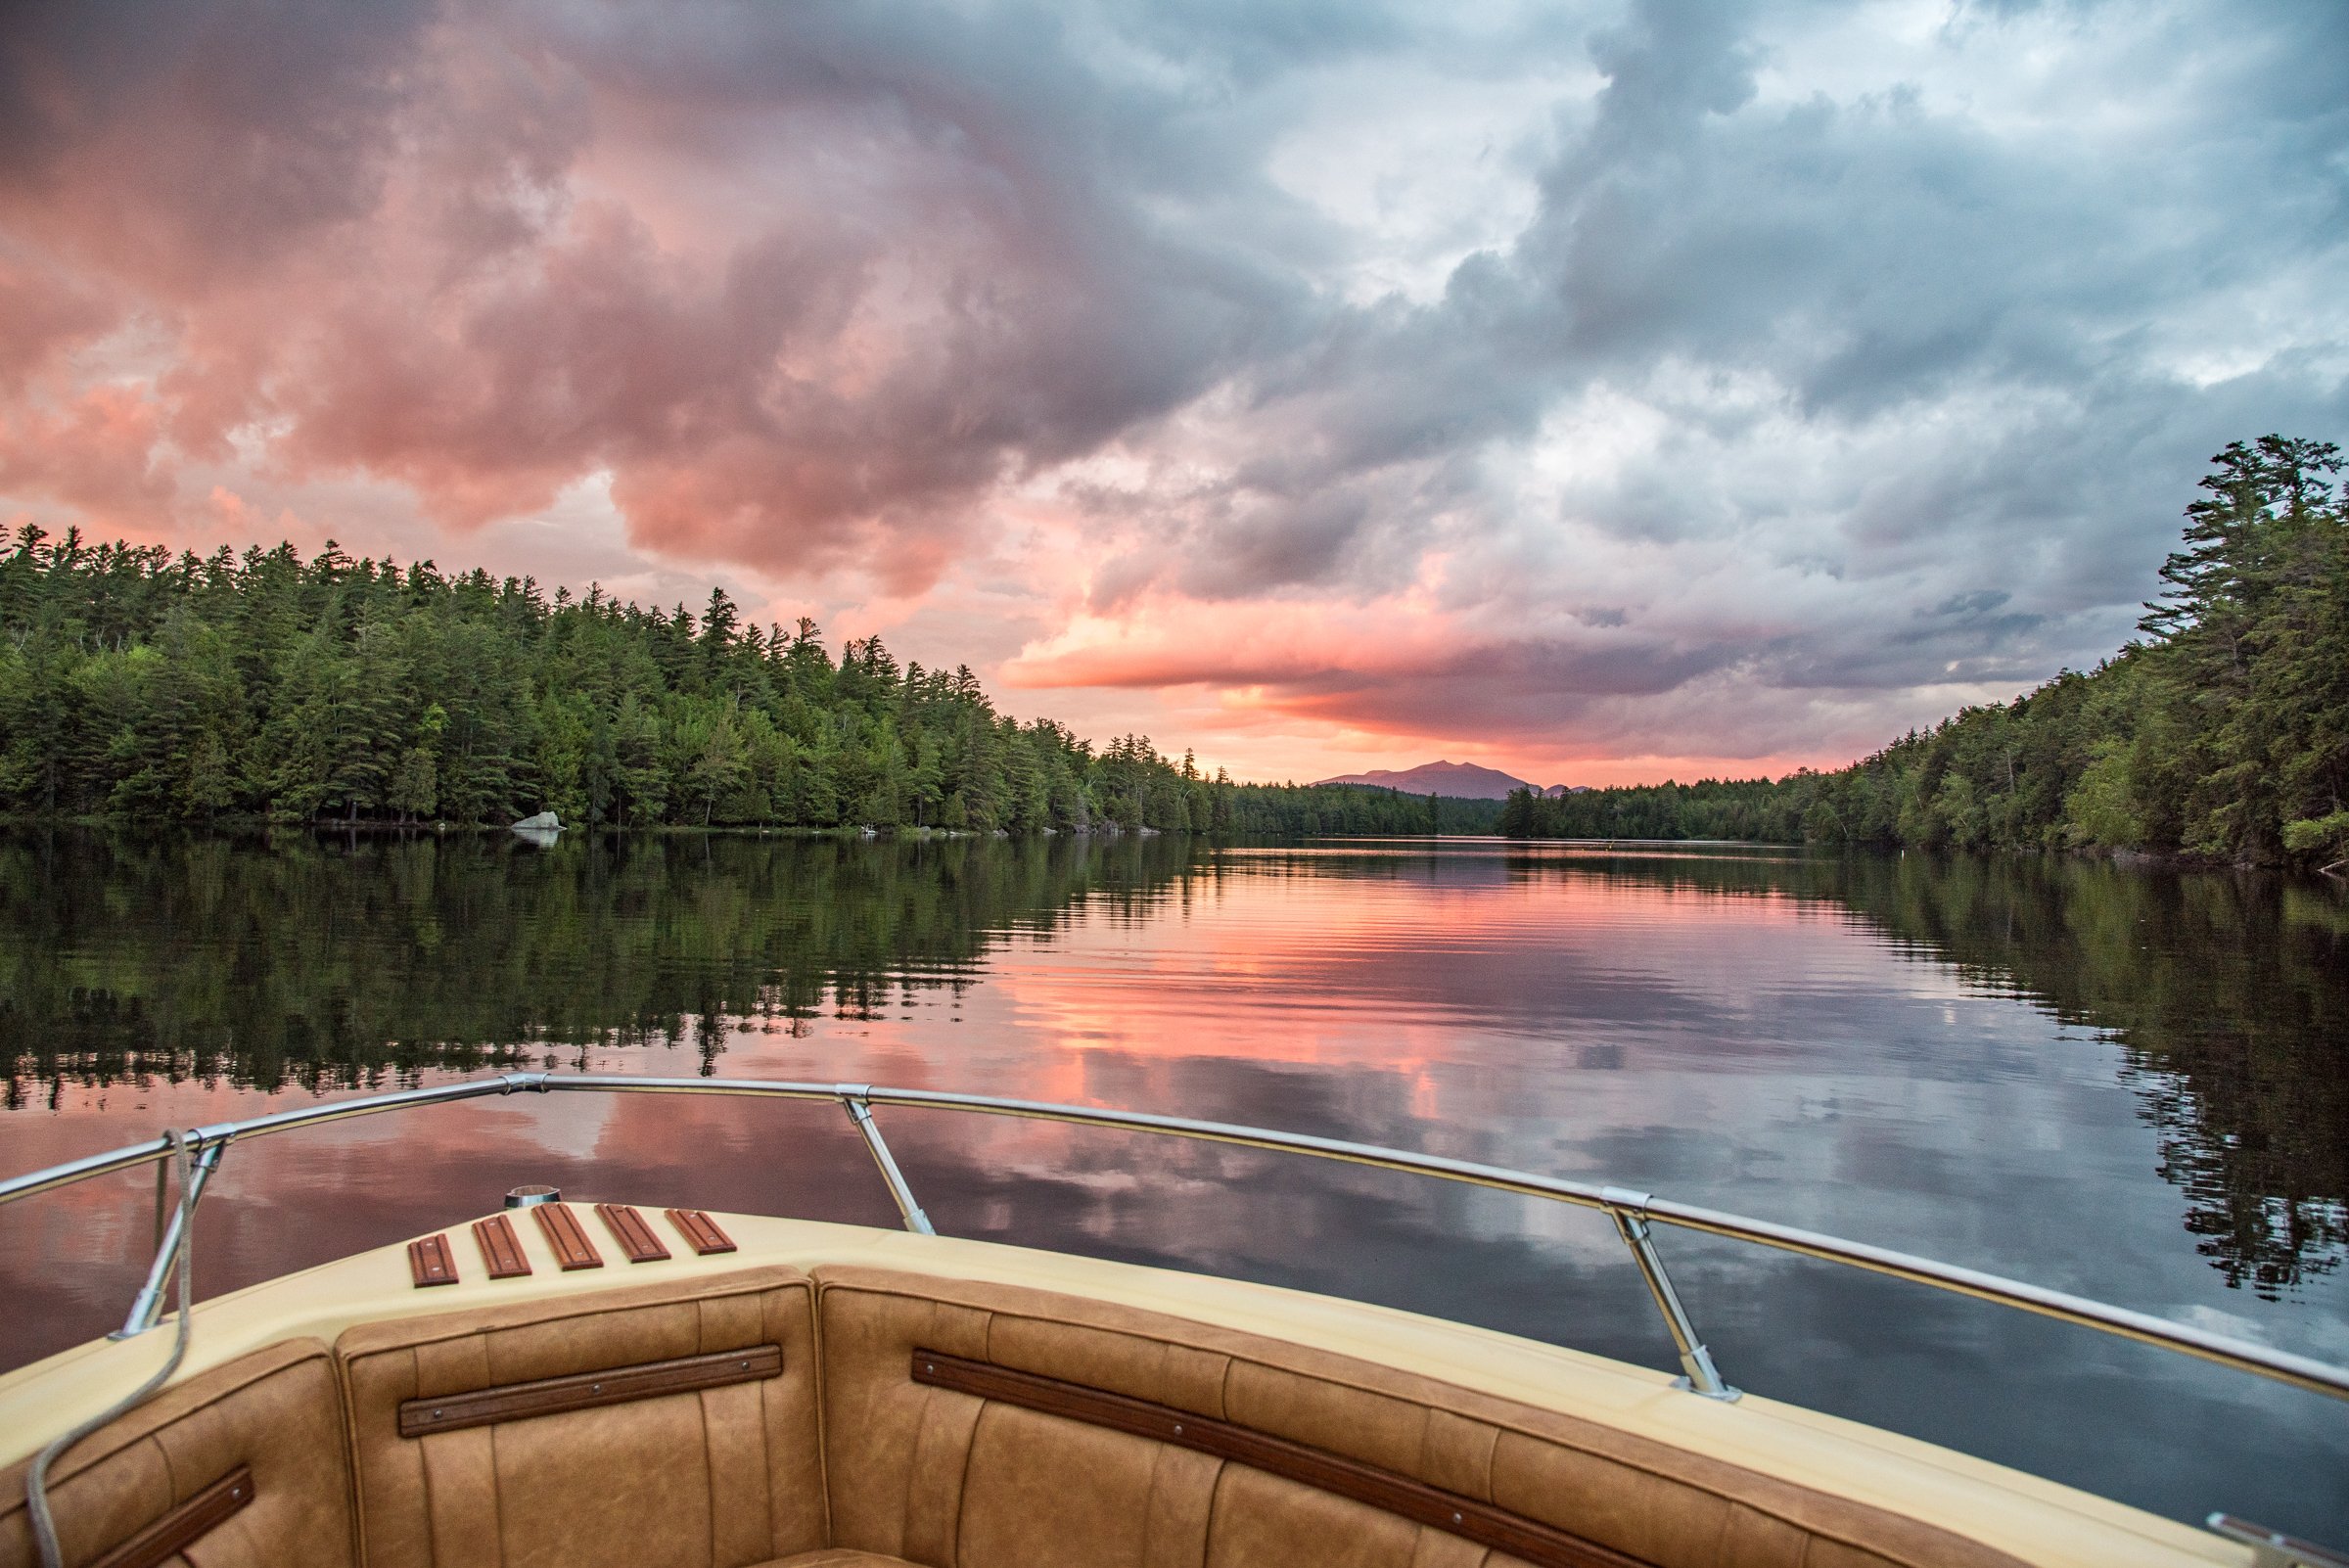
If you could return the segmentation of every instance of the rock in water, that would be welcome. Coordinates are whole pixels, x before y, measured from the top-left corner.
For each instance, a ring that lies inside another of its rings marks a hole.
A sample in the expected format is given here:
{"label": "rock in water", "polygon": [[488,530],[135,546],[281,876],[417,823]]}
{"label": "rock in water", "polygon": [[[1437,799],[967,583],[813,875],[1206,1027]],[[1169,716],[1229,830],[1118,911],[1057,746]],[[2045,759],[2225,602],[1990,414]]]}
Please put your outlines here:
{"label": "rock in water", "polygon": [[557,831],[563,827],[556,812],[549,810],[534,814],[512,824],[514,830],[523,832]]}

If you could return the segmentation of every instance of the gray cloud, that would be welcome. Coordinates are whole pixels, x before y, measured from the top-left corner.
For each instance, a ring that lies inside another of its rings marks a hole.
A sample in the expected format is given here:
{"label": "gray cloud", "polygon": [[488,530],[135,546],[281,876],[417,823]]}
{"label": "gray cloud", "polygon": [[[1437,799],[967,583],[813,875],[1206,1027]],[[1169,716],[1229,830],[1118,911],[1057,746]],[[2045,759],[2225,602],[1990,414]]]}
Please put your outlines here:
{"label": "gray cloud", "polygon": [[[1891,80],[1852,98],[1757,96],[1772,23],[1803,8],[1653,5],[1593,35],[1589,49],[1607,83],[1587,112],[1567,115],[1535,220],[1506,252],[1471,258],[1442,301],[1353,330],[1258,383],[1326,440],[1282,448],[1277,491],[1335,484],[1367,468],[1535,439],[1574,443],[1573,400],[1602,388],[1661,414],[1666,428],[1631,458],[1566,489],[1551,520],[1488,497],[1482,547],[1520,551],[1552,525],[1587,530],[1620,545],[1706,543],[1753,567],[1798,566],[1840,586],[1832,616],[1766,638],[1731,623],[1715,647],[1681,643],[1692,671],[1737,667],[1764,702],[1766,751],[1819,732],[1821,701],[1877,717],[1902,691],[1911,712],[1954,684],[2020,685],[2109,652],[2128,631],[2205,456],[2233,437],[2270,428],[2338,434],[2348,413],[2349,321],[2336,286],[2349,275],[2342,156],[2349,150],[2349,41],[2338,14],[2269,14],[2274,28],[2239,29],[2213,12],[2136,24],[2126,12],[2078,23],[2119,29],[2102,67],[2088,37],[2071,102],[2003,116],[1966,114],[1963,93]],[[1516,695],[1516,738],[1583,730],[1595,684],[1536,696],[1536,681]],[[1490,734],[1472,702],[1453,725],[1395,684],[1394,719],[1440,733]],[[1688,747],[1687,715],[1666,701],[1621,735],[1665,750]],[[1679,585],[1662,555],[1645,588],[1651,607],[1669,606]],[[2143,134],[2092,133],[2099,115],[2146,119]],[[1997,599],[2003,614],[1935,614],[1935,607]],[[1408,531],[1407,514],[1359,525]]]}

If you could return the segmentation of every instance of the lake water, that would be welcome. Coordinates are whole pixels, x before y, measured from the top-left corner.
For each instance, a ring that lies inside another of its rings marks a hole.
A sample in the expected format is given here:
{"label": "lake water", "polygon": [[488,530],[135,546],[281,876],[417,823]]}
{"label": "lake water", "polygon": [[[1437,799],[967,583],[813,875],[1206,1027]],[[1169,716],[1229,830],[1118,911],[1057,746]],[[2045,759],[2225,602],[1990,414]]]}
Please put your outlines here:
{"label": "lake water", "polygon": [[[899,844],[734,838],[233,840],[23,832],[0,836],[0,1171],[15,1174],[183,1126],[505,1066],[867,1082],[1105,1104],[1349,1137],[1634,1187],[1983,1268],[2333,1360],[2349,1362],[2349,903],[2330,884],[2050,861],[1856,857],[1730,849],[1619,852],[1467,841],[1221,847],[1177,839]],[[2324,1540],[2349,1541],[2349,1406],[1985,1305],[1664,1229],[1665,1258],[1726,1375],[1736,1384],[1948,1444],[2188,1519],[2221,1507]],[[1669,1345],[1603,1216],[1316,1161],[902,1109],[882,1112],[895,1150],[940,1229],[1303,1286],[1492,1325],[1670,1369]],[[296,1132],[232,1149],[198,1222],[200,1296],[449,1223],[531,1179],[580,1195],[895,1223],[869,1160],[836,1107],[584,1094],[480,1101]],[[152,1246],[151,1176],[113,1176],[0,1209],[0,1362],[17,1365],[118,1322]]]}

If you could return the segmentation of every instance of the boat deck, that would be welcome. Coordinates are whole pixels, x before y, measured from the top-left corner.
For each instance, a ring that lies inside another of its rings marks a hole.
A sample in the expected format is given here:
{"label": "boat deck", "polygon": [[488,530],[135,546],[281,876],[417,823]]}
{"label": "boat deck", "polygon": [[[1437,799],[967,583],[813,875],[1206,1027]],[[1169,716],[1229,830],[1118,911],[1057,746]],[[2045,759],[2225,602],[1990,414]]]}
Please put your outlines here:
{"label": "boat deck", "polygon": [[[1012,1561],[1265,1563],[1324,1529],[1345,1559],[1368,1562],[1812,1563],[2250,1564],[2249,1548],[2117,1503],[1929,1445],[1752,1395],[1732,1403],[1691,1398],[1663,1373],[1456,1323],[1273,1287],[934,1235],[745,1215],[707,1216],[736,1251],[699,1253],[692,1226],[648,1202],[638,1211],[662,1256],[582,1203],[564,1210],[599,1260],[581,1268],[566,1225],[497,1215],[530,1272],[492,1275],[495,1247],[459,1222],[440,1232],[455,1279],[423,1283],[404,1241],[199,1304],[177,1391],[310,1346],[345,1406],[357,1561],[459,1561],[429,1542],[462,1525],[451,1499],[517,1496],[485,1513],[502,1550],[462,1560],[524,1562],[568,1533],[563,1506],[603,1518],[591,1494],[558,1507],[545,1497],[641,1463],[667,1478],[604,1527],[626,1535],[704,1531],[686,1559],[749,1564],[791,1556],[731,1540],[711,1499],[747,1487],[768,1544],[979,1568]],[[132,1389],[162,1358],[164,1334],[87,1344],[0,1378],[0,1463]],[[745,1426],[764,1426],[765,1481],[721,1475]],[[777,1371],[710,1371],[714,1358],[774,1344]],[[1106,1525],[1137,1507],[1156,1535],[1147,1560]],[[493,1414],[443,1432],[425,1413],[462,1396]],[[1045,1518],[1059,1546],[1029,1559],[1028,1528]],[[173,1477],[182,1494],[231,1474],[217,1464]],[[605,1402],[606,1373],[636,1375],[644,1391]],[[1166,1545],[1213,1516],[1194,1552]],[[570,1542],[577,1562],[606,1561],[591,1543]],[[61,1518],[74,1493],[62,1465]]]}

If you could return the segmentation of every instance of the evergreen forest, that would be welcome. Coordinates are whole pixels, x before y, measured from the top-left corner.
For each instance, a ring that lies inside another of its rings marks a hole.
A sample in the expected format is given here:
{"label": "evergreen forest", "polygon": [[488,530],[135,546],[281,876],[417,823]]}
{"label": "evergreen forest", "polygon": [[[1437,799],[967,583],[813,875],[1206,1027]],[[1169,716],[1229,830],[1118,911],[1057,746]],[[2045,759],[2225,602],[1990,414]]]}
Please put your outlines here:
{"label": "evergreen forest", "polygon": [[1236,786],[1129,734],[1098,749],[1050,719],[1020,723],[997,712],[969,669],[900,665],[878,637],[849,641],[835,660],[808,619],[790,628],[750,624],[720,588],[700,611],[644,609],[601,592],[544,594],[535,581],[348,557],[332,545],[305,562],[291,545],[201,556],[26,528],[0,535],[0,813],[42,819],[100,817],[190,822],[500,823],[548,809],[568,823],[993,832],[1195,830],[1246,833],[1489,832],[1497,807],[1344,786]]}
{"label": "evergreen forest", "polygon": [[2010,703],[1973,707],[1840,770],[1760,779],[1605,789],[1547,799],[1521,790],[1503,806],[1500,831],[1518,838],[1746,840],[1980,850],[2071,849],[2145,852],[2238,863],[2333,866],[2349,855],[2349,496],[2336,444],[2270,436],[2221,451],[2188,510],[2183,545],[2160,570],[2165,589],[2140,622],[2142,636],[2090,672],[2067,671]]}

